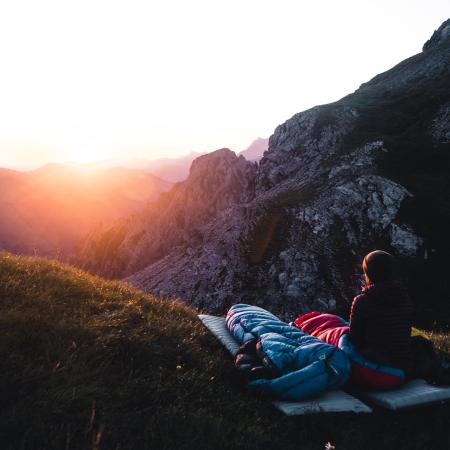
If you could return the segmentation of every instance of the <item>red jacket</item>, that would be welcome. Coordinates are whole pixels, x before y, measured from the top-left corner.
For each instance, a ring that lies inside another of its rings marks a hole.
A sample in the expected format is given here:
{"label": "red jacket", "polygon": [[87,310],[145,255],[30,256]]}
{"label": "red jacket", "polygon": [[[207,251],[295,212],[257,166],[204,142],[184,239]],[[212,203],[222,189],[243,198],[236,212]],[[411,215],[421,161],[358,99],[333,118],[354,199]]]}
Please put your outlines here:
{"label": "red jacket", "polygon": [[412,352],[410,336],[411,331],[413,308],[407,292],[399,282],[390,281],[370,285],[364,288],[361,293],[355,297],[351,309],[349,335],[358,352],[368,359],[377,363],[409,371],[412,363]]}

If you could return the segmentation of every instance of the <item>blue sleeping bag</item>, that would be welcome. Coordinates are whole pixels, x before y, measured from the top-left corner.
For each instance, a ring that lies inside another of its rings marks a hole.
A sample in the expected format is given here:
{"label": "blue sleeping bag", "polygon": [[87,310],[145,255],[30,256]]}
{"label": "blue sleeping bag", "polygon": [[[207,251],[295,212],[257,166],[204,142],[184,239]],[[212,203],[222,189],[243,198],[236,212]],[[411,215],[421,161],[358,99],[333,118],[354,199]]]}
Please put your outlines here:
{"label": "blue sleeping bag", "polygon": [[258,307],[244,304],[238,304],[231,307],[227,314],[227,326],[233,336],[241,345],[253,339],[259,340],[260,348],[263,354],[263,362],[270,366],[275,368],[280,375],[276,378],[270,379],[258,379],[250,382],[248,387],[273,395],[282,400],[297,401],[312,397],[328,389],[337,389],[346,383],[350,375],[350,363],[348,357],[339,349],[303,332],[296,327],[283,322],[268,311]]}

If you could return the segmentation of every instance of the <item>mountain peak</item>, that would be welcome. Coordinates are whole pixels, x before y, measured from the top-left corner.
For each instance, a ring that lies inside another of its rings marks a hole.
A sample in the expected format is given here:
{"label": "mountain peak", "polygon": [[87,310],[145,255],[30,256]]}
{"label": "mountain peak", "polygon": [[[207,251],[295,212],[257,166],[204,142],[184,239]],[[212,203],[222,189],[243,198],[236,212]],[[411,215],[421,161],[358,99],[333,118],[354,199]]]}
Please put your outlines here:
{"label": "mountain peak", "polygon": [[442,43],[450,38],[450,19],[445,20],[441,26],[436,30],[428,41],[424,45],[422,50],[427,51],[435,48]]}
{"label": "mountain peak", "polygon": [[237,155],[234,152],[227,148],[222,148],[207,154],[200,156],[193,161],[190,169],[190,173],[189,177],[194,177],[198,174],[203,175],[206,168],[210,166],[212,167],[216,166],[220,162],[221,166],[224,164],[228,166],[234,164],[238,159]]}

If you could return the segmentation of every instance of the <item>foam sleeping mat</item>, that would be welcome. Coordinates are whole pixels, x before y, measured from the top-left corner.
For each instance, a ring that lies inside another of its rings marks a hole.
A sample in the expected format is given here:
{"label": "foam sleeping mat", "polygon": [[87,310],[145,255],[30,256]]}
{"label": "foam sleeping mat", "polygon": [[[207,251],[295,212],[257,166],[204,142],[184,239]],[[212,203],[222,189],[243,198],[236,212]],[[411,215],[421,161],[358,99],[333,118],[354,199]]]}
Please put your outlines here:
{"label": "foam sleeping mat", "polygon": [[[319,396],[313,399],[298,402],[274,401],[273,404],[277,409],[287,415],[301,415],[317,413],[334,413],[341,412],[368,413],[373,412],[371,408],[353,396],[341,390],[325,391]],[[239,345],[227,329],[225,318],[214,316],[201,314],[198,317],[213,335],[219,340],[233,357],[239,349]]]}
{"label": "foam sleeping mat", "polygon": [[416,379],[409,382],[400,388],[392,391],[364,391],[355,393],[359,396],[369,402],[391,410],[398,410],[427,404],[450,399],[450,387],[433,386],[429,384],[424,380],[420,379]]}

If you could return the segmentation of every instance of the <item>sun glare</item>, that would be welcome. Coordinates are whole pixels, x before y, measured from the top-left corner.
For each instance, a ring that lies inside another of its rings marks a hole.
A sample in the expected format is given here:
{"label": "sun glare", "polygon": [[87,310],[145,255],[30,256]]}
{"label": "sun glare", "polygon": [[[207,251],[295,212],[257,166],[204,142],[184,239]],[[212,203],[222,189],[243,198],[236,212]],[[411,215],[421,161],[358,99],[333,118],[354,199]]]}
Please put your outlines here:
{"label": "sun glare", "polygon": [[71,152],[69,158],[68,158],[70,162],[85,164],[93,163],[107,158],[104,152],[94,147],[89,146],[89,147],[80,148],[75,151]]}

